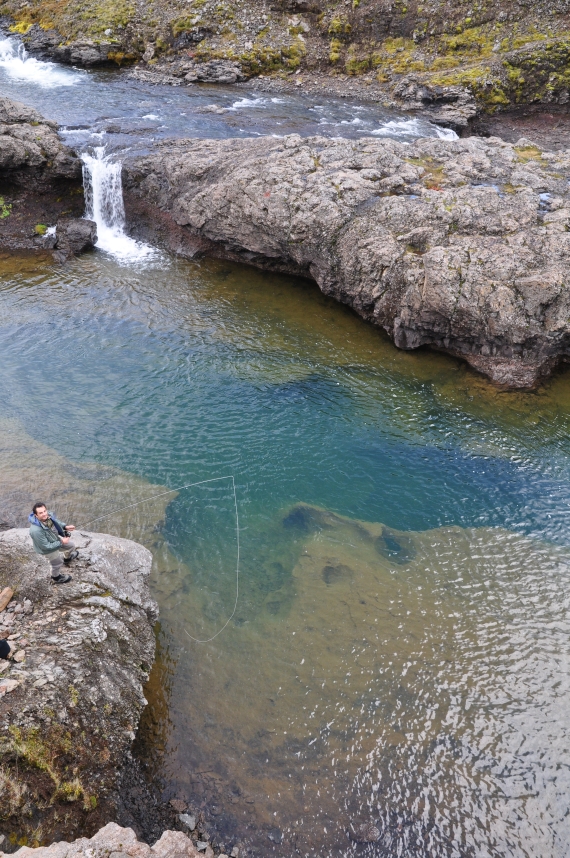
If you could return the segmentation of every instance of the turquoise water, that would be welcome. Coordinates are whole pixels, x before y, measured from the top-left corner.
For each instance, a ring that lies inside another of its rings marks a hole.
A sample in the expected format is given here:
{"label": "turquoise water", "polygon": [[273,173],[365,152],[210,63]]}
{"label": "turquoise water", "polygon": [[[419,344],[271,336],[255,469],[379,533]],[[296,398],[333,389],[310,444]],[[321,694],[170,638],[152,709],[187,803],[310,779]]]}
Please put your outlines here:
{"label": "turquoise water", "polygon": [[[94,464],[134,478],[132,501],[156,491],[228,474],[235,476],[240,522],[240,599],[230,626],[211,645],[197,646],[190,637],[210,637],[226,622],[235,601],[236,529],[230,480],[179,492],[161,515],[154,507],[123,515],[118,531],[154,546],[153,588],[161,608],[160,655],[149,689],[140,745],[168,797],[181,797],[206,815],[213,836],[225,847],[240,841],[250,853],[345,855],[563,856],[570,846],[567,812],[570,718],[567,705],[570,458],[570,376],[564,372],[538,393],[500,393],[453,359],[427,352],[398,353],[383,334],[325,298],[309,283],[215,262],[194,264],[163,257],[147,268],[125,269],[100,252],[59,267],[36,260],[0,260],[0,394],[5,417],[17,431],[63,455],[69,471]],[[103,487],[88,515],[110,513],[126,499],[102,473]],[[357,844],[346,832],[371,821],[381,833],[377,843]],[[72,519],[74,498],[54,484],[54,497]],[[30,476],[19,502],[24,513],[35,488]],[[47,479],[41,455],[34,456],[39,479]]]}

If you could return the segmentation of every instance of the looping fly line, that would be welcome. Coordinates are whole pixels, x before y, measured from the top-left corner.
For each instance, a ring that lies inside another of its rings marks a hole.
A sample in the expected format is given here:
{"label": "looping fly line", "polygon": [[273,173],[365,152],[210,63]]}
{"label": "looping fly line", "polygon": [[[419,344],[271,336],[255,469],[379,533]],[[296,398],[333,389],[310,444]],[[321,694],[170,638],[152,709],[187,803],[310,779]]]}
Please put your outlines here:
{"label": "looping fly line", "polygon": [[233,618],[237,609],[239,594],[239,573],[240,551],[239,528],[239,520],[235,480],[233,475],[221,476],[223,477],[212,478],[200,481],[170,490],[165,491],[131,504],[89,521],[78,529],[85,529],[90,525],[146,502],[177,492],[197,486],[202,484],[231,479],[233,492],[236,521],[237,556],[236,569],[236,593],[234,606],[231,614],[223,626],[218,631],[215,635],[208,639],[202,640],[194,637],[184,630],[186,635],[192,640],[197,643],[204,644],[212,641],[223,632]]}

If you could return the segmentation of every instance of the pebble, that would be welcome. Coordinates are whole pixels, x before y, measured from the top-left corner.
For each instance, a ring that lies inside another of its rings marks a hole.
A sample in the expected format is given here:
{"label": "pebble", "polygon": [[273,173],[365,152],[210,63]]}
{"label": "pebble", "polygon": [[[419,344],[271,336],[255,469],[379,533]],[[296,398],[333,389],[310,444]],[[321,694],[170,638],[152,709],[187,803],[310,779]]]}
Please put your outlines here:
{"label": "pebble", "polygon": [[14,661],[20,663],[24,661],[26,656],[25,650],[19,650],[14,656]]}
{"label": "pebble", "polygon": [[0,682],[0,695],[7,693],[9,693],[21,684],[18,680],[5,679]]}
{"label": "pebble", "polygon": [[185,813],[179,814],[179,819],[181,823],[188,827],[189,830],[193,832],[196,827],[196,817]]}
{"label": "pebble", "polygon": [[204,841],[197,841],[196,843],[196,847],[198,851],[205,851],[208,845],[208,843]]}

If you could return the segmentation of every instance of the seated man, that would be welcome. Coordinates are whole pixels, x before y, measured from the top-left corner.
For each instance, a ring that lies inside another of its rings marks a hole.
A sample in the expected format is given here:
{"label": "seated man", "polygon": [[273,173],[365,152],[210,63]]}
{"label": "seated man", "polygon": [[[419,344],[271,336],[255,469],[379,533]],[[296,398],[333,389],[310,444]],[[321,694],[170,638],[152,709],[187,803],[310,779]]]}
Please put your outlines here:
{"label": "seated man", "polygon": [[72,577],[61,572],[64,563],[68,563],[77,557],[78,553],[67,532],[75,529],[75,525],[67,525],[57,520],[53,514],[48,511],[44,502],[36,502],[33,507],[33,512],[29,515],[30,529],[30,534],[36,552],[47,557],[50,563],[53,583],[67,583],[71,581]]}

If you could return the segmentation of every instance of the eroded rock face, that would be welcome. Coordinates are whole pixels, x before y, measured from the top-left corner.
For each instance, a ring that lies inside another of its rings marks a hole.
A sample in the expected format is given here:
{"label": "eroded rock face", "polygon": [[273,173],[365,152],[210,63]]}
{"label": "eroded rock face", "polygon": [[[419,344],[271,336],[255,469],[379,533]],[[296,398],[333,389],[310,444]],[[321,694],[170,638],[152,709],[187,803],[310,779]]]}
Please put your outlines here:
{"label": "eroded rock face", "polygon": [[3,799],[0,815],[3,831],[28,836],[40,822],[51,838],[75,836],[79,831],[91,833],[109,818],[109,801],[122,765],[132,743],[145,700],[142,690],[154,658],[155,641],[153,630],[158,611],[146,584],[151,565],[150,551],[135,543],[110,535],[80,532],[73,536],[81,556],[70,565],[73,581],[64,585],[52,585],[48,561],[34,552],[27,529],[14,529],[0,533],[0,587],[10,586],[15,592],[11,604],[0,615],[0,637],[7,637],[17,653],[15,660],[0,662],[0,766],[2,771]]}
{"label": "eroded rock face", "polygon": [[[71,224],[81,218],[84,208],[81,162],[75,152],[61,142],[57,132],[57,123],[45,119],[33,108],[7,98],[0,97],[0,186],[1,210],[0,249],[12,251],[23,250],[56,251],[63,259],[75,252],[78,244],[68,238],[69,231],[76,233],[80,227],[73,228]],[[58,236],[49,227],[55,227],[58,221],[62,244],[57,252]],[[85,249],[88,245],[84,241],[81,246]]]}
{"label": "eroded rock face", "polygon": [[45,171],[53,178],[76,179],[81,176],[81,162],[73,152],[61,142],[57,134],[57,123],[46,120],[32,108],[7,98],[0,98],[0,177],[9,171],[12,179],[23,178],[21,170]]}
{"label": "eroded rock face", "polygon": [[[165,831],[161,838],[151,847],[145,843],[139,842],[133,830],[129,828],[123,828],[111,821],[91,838],[81,838],[71,843],[64,842],[54,843],[50,846],[35,848],[23,847],[12,854],[22,858],[81,858],[81,856],[97,856],[97,858],[107,858],[111,855],[118,856],[129,856],[129,858],[197,858],[205,854],[198,851],[190,839],[180,831]],[[4,858],[5,853],[0,852],[0,858]],[[208,847],[209,852],[213,855],[213,851]]]}
{"label": "eroded rock face", "polygon": [[187,256],[205,253],[313,278],[324,293],[352,307],[364,318],[382,327],[400,348],[410,349],[428,345],[461,357],[500,384],[513,387],[533,387],[570,351],[570,191],[570,154],[541,152],[525,139],[514,147],[495,138],[455,140],[423,139],[409,146],[391,140],[302,138],[294,135],[279,139],[190,140],[164,144],[152,154],[125,164],[124,178],[128,215],[142,233]]}

